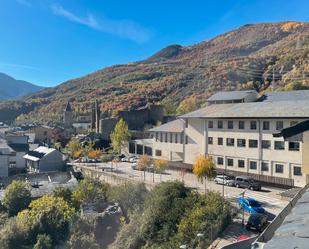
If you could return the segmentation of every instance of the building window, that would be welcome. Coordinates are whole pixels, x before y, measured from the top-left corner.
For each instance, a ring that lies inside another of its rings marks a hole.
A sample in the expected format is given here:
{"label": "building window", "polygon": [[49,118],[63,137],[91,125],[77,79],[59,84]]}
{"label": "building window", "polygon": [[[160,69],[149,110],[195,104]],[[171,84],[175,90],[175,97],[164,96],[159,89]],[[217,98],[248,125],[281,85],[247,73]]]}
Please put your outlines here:
{"label": "building window", "polygon": [[284,127],[284,125],[283,121],[276,121],[276,130],[282,130]]}
{"label": "building window", "polygon": [[261,171],[269,171],[269,164],[266,162],[262,162],[261,167]]}
{"label": "building window", "polygon": [[164,133],[165,137],[164,135],[165,139],[166,144],[168,141],[168,134],[166,133]]}
{"label": "building window", "polygon": [[218,143],[218,145],[223,145],[223,138],[222,137],[218,137],[217,141]]}
{"label": "building window", "polygon": [[159,135],[156,131],[155,136],[155,140],[158,141],[159,137]]}
{"label": "building window", "polygon": [[228,121],[228,129],[233,129],[233,121]]}
{"label": "building window", "polygon": [[277,150],[284,150],[285,148],[284,142],[282,141],[275,141],[274,145],[274,149]]}
{"label": "building window", "polygon": [[270,149],[271,147],[271,141],[267,140],[262,140],[262,148],[265,149]]}
{"label": "building window", "polygon": [[255,140],[249,139],[249,148],[257,148],[258,146],[258,140]]}
{"label": "building window", "polygon": [[184,134],[182,133],[180,133],[180,143],[183,144],[183,138]]}
{"label": "building window", "polygon": [[228,158],[227,161],[227,166],[233,166],[234,162],[234,160],[230,158]]}
{"label": "building window", "polygon": [[302,174],[301,167],[297,166],[294,166],[293,169],[293,175],[298,176],[302,176]]}
{"label": "building window", "polygon": [[175,138],[175,143],[178,143],[178,134],[176,133],[174,134]]}
{"label": "building window", "polygon": [[223,127],[223,121],[219,120],[221,121],[218,121],[217,126],[218,129],[222,129]]}
{"label": "building window", "polygon": [[155,150],[155,155],[157,156],[161,156],[162,154],[161,150]]}
{"label": "building window", "polygon": [[299,151],[300,149],[300,143],[298,142],[289,142],[289,150],[292,151]]}
{"label": "building window", "polygon": [[250,129],[252,130],[256,130],[257,128],[257,122],[255,121],[251,121],[250,124]]}
{"label": "building window", "polygon": [[213,121],[208,121],[208,128],[213,128]]}
{"label": "building window", "polygon": [[185,127],[188,128],[188,119],[186,119],[185,122]]}
{"label": "building window", "polygon": [[250,161],[249,164],[250,169],[253,170],[257,170],[257,162],[255,161]]}
{"label": "building window", "polygon": [[163,142],[163,133],[160,133],[160,142]]}
{"label": "building window", "polygon": [[270,128],[270,122],[268,121],[263,121],[263,130],[269,130]]}
{"label": "building window", "polygon": [[234,138],[227,138],[226,141],[226,145],[229,146],[234,146]]}
{"label": "building window", "polygon": [[217,157],[217,164],[219,165],[223,165],[224,162],[223,157]]}
{"label": "building window", "polygon": [[173,133],[170,133],[170,143],[173,143]]}
{"label": "building window", "polygon": [[237,139],[237,147],[246,147],[246,140],[244,139]]}
{"label": "building window", "polygon": [[186,134],[185,139],[185,144],[188,144],[188,136]]}
{"label": "building window", "polygon": [[238,160],[238,167],[240,168],[244,168],[245,166],[245,161],[243,160]]}
{"label": "building window", "polygon": [[213,137],[208,137],[208,144],[213,144]]}
{"label": "building window", "polygon": [[239,121],[238,128],[241,129],[245,129],[245,122],[243,121]]}
{"label": "building window", "polygon": [[284,165],[280,164],[275,164],[275,173],[283,173]]}

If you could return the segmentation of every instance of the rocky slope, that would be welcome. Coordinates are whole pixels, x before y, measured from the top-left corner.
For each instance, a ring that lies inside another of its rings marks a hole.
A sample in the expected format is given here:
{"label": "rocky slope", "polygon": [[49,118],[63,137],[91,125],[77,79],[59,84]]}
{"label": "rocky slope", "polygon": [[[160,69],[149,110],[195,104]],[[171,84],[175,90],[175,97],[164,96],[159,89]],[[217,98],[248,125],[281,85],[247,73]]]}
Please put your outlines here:
{"label": "rocky slope", "polygon": [[[54,122],[61,119],[61,113],[66,101],[70,100],[75,111],[81,115],[89,113],[92,104],[95,98],[100,100],[102,110],[116,110],[141,107],[150,102],[155,103],[164,103],[168,100],[177,103],[186,97],[194,95],[201,103],[212,93],[221,90],[248,89],[256,88],[259,92],[267,89],[274,78],[276,89],[305,88],[309,86],[309,67],[308,63],[309,43],[309,23],[293,22],[248,24],[230,32],[225,33],[210,40],[191,46],[172,45],[161,50],[146,60],[128,64],[108,67],[80,78],[68,81],[54,88],[50,88],[31,95],[18,102],[8,102],[0,103],[0,121],[11,120],[18,116],[18,120],[23,121],[29,119],[43,123]],[[30,115],[19,115],[23,113]]]}

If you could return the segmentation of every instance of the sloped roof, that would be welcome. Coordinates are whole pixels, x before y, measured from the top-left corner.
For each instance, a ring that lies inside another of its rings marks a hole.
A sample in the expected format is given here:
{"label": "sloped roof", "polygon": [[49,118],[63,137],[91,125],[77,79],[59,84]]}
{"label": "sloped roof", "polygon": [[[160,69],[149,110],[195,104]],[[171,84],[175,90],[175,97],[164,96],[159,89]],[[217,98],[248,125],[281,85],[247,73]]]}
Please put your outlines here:
{"label": "sloped roof", "polygon": [[9,144],[10,147],[16,152],[28,152],[29,148],[29,144],[22,144],[12,143],[14,144]]}
{"label": "sloped roof", "polygon": [[309,100],[299,100],[295,101],[285,101],[263,102],[254,102],[246,103],[211,105],[193,112],[180,116],[180,118],[245,118],[309,118]]}
{"label": "sloped roof", "polygon": [[52,152],[56,150],[57,149],[45,147],[43,146],[41,146],[32,151],[29,151],[23,158],[33,161],[37,161],[41,159],[43,157]]}
{"label": "sloped roof", "polygon": [[309,90],[297,90],[293,91],[289,91],[273,92],[267,93],[262,97],[262,101],[266,102],[279,101],[290,101],[305,100],[309,100]]}
{"label": "sloped roof", "polygon": [[221,101],[225,100],[229,101],[234,100],[239,100],[243,99],[247,96],[253,94],[251,93],[255,93],[257,95],[259,94],[254,90],[246,90],[244,91],[222,91],[217,93],[213,95],[209,98],[208,97],[207,101]]}
{"label": "sloped roof", "polygon": [[176,119],[176,120],[169,122],[157,127],[153,128],[148,131],[152,132],[176,132],[178,133],[183,132],[184,128],[184,121],[181,119]]}

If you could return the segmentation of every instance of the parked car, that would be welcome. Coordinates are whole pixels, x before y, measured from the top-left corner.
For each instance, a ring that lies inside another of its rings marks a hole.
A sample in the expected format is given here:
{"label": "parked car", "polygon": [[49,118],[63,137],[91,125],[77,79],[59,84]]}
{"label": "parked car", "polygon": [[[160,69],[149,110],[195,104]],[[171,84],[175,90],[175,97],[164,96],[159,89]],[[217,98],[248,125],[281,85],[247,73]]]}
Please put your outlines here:
{"label": "parked car", "polygon": [[238,200],[238,202],[241,208],[245,210],[247,212],[252,214],[255,213],[259,213],[263,214],[265,213],[265,209],[263,208],[259,202],[254,199],[250,197],[239,197]]}
{"label": "parked car", "polygon": [[252,178],[245,176],[237,176],[234,181],[234,186],[238,188],[247,188],[251,190],[261,190],[261,184]]}
{"label": "parked car", "polygon": [[262,232],[264,228],[268,225],[267,216],[259,213],[254,213],[256,214],[251,214],[246,225],[246,229],[250,230],[254,230],[258,232]]}
{"label": "parked car", "polygon": [[214,180],[215,183],[218,184],[223,184],[229,186],[233,186],[234,184],[234,180],[230,177],[226,175],[217,175]]}
{"label": "parked car", "polygon": [[131,158],[130,156],[129,162],[134,163],[136,163],[138,159],[136,158],[138,157],[133,156]]}

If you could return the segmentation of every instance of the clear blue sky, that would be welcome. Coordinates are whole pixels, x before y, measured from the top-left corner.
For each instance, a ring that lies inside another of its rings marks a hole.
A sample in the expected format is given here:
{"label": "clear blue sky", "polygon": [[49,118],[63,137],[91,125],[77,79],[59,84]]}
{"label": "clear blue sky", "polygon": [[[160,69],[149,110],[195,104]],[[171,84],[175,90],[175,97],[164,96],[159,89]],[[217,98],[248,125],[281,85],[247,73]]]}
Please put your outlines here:
{"label": "clear blue sky", "polygon": [[81,76],[110,65],[119,64],[140,60],[149,56],[158,50],[170,44],[190,45],[213,37],[224,32],[248,23],[280,21],[287,20],[309,21],[309,0],[216,0],[211,1],[203,0],[174,0],[128,0],[124,1],[116,0],[0,0],[0,71],[8,74],[18,79],[26,80],[44,86],[53,86],[69,79]]}

